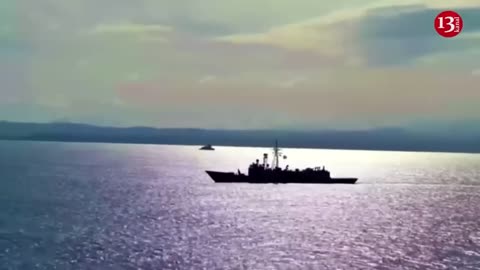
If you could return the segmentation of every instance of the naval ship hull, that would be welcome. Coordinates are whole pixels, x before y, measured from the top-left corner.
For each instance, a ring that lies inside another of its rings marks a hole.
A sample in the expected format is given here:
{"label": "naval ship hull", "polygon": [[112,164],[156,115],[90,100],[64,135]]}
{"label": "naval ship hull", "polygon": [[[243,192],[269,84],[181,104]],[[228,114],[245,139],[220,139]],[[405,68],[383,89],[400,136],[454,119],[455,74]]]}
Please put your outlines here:
{"label": "naval ship hull", "polygon": [[212,178],[214,182],[219,183],[248,183],[257,184],[276,183],[276,184],[280,183],[307,184],[355,184],[358,178],[320,178],[298,179],[290,179],[292,180],[284,179],[280,180],[270,179],[263,179],[253,178],[246,175],[236,174],[232,172],[226,172],[206,171],[207,174]]}

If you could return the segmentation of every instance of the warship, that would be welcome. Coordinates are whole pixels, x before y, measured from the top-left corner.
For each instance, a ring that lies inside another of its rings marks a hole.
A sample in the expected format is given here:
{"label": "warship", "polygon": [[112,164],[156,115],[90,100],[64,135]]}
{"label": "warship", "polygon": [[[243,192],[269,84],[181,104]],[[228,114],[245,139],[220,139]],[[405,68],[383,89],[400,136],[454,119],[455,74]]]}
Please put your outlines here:
{"label": "warship", "polygon": [[208,145],[205,145],[198,150],[215,150],[211,144],[206,144]]}
{"label": "warship", "polygon": [[271,167],[268,161],[268,155],[266,152],[263,156],[263,162],[261,165],[258,159],[249,166],[247,175],[238,170],[237,173],[232,172],[206,171],[207,174],[217,183],[249,183],[256,184],[265,183],[284,184],[288,183],[307,184],[355,184],[358,178],[332,178],[329,171],[322,167],[308,168],[301,170],[298,169],[290,170],[287,165],[285,169],[280,168],[280,157],[286,158],[278,147],[278,141],[276,141],[273,150],[273,158]]}

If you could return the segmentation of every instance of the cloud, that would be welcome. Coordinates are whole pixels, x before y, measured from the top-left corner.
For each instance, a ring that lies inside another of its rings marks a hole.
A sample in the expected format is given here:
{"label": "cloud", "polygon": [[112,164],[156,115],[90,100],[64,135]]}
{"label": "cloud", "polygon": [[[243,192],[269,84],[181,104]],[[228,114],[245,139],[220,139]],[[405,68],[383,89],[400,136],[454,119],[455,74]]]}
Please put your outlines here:
{"label": "cloud", "polygon": [[149,25],[129,23],[123,24],[101,24],[94,27],[91,31],[91,33],[96,34],[116,34],[120,33],[121,34],[128,33],[153,34],[151,35],[170,33],[172,30],[172,28],[167,26],[161,25]]}
{"label": "cloud", "polygon": [[[479,76],[472,76],[471,72],[477,68],[480,54],[478,23],[478,1],[416,0],[336,0],[264,1],[252,0],[236,1],[196,0],[174,1],[159,0],[117,1],[5,0],[0,5],[0,77],[4,87],[0,88],[3,104],[8,103],[8,109],[0,105],[0,114],[9,119],[47,120],[51,118],[67,117],[73,121],[165,126],[231,127],[242,128],[297,124],[351,123],[356,121],[369,124],[398,123],[422,116],[443,117],[460,117],[479,114],[477,88]],[[433,15],[439,10],[448,8],[460,11],[465,20],[464,32],[455,39],[441,39],[433,30]]]}
{"label": "cloud", "polygon": [[478,103],[469,101],[480,100],[480,94],[477,89],[480,80],[466,74],[436,73],[424,71],[400,69],[396,70],[340,70],[329,73],[330,81],[311,80],[306,83],[298,84],[292,88],[284,88],[266,83],[276,75],[272,74],[262,80],[251,75],[239,78],[222,79],[216,83],[203,87],[193,82],[176,83],[168,80],[157,81],[141,84],[127,85],[117,93],[126,103],[145,108],[168,108],[176,104],[182,104],[182,108],[189,108],[209,115],[219,122],[229,121],[218,115],[219,111],[226,111],[230,110],[250,112],[270,112],[272,121],[276,119],[274,115],[287,115],[299,123],[317,125],[329,123],[340,124],[353,121],[367,125],[398,124],[407,122],[412,119],[433,117],[460,118],[480,113]]}
{"label": "cloud", "polygon": [[168,42],[173,31],[172,27],[167,26],[163,25],[152,25],[129,23],[121,23],[119,24],[101,24],[97,25],[89,31],[89,34],[95,35],[110,36],[117,37],[125,39],[131,38],[135,38],[142,41]]}
{"label": "cloud", "polygon": [[288,80],[274,83],[273,85],[278,87],[281,88],[292,88],[297,86],[301,84],[306,81],[307,81],[307,78],[302,76],[298,76],[300,77],[295,77]]}
{"label": "cloud", "polygon": [[199,84],[203,84],[215,81],[216,79],[217,81],[217,77],[216,76],[208,75],[206,76],[201,78],[198,82]]}
{"label": "cloud", "polygon": [[442,10],[438,6],[445,6],[445,2],[434,5],[419,5],[373,6],[347,10],[305,21],[273,28],[267,32],[250,34],[239,34],[220,37],[217,41],[238,44],[258,44],[269,45],[296,51],[307,51],[319,55],[341,57],[346,65],[356,65],[360,64],[372,66],[399,65],[410,64],[417,58],[440,51],[461,51],[480,47],[480,39],[475,33],[480,33],[480,3],[473,5],[464,5],[469,2],[458,3],[459,7],[454,9],[461,14],[464,20],[464,29],[462,34],[457,38],[448,41],[439,37],[433,28],[433,21],[436,15]]}

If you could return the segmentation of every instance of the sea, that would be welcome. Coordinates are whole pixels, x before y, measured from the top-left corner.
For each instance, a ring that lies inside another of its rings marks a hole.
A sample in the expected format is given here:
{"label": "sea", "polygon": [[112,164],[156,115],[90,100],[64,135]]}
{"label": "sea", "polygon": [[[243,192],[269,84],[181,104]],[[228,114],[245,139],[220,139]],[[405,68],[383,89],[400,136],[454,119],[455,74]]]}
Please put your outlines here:
{"label": "sea", "polygon": [[260,184],[215,184],[204,170],[243,171],[256,159],[272,151],[268,148],[216,147],[216,151],[199,151],[197,146],[185,146],[2,141],[0,145],[0,269],[97,269],[101,270],[142,269],[334,269],[480,269],[480,155],[470,154],[297,149],[282,149],[286,159],[281,159],[281,166],[289,165],[293,168],[324,166],[336,177],[359,177],[356,185]]}

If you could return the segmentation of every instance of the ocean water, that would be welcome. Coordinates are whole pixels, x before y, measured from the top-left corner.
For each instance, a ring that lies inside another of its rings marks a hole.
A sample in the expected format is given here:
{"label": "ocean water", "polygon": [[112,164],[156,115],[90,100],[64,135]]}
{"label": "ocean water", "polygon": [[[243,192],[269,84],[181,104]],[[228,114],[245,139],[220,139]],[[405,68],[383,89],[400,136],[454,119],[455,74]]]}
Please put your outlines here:
{"label": "ocean water", "polygon": [[243,169],[269,149],[252,148],[218,147],[216,151],[198,151],[196,146],[177,146],[90,144],[23,142],[0,142],[0,269],[290,269],[480,269],[480,155],[425,153],[284,149],[290,168],[324,165],[337,177],[360,177],[357,185],[290,185],[214,184],[205,173],[206,169],[234,171],[238,168]]}

